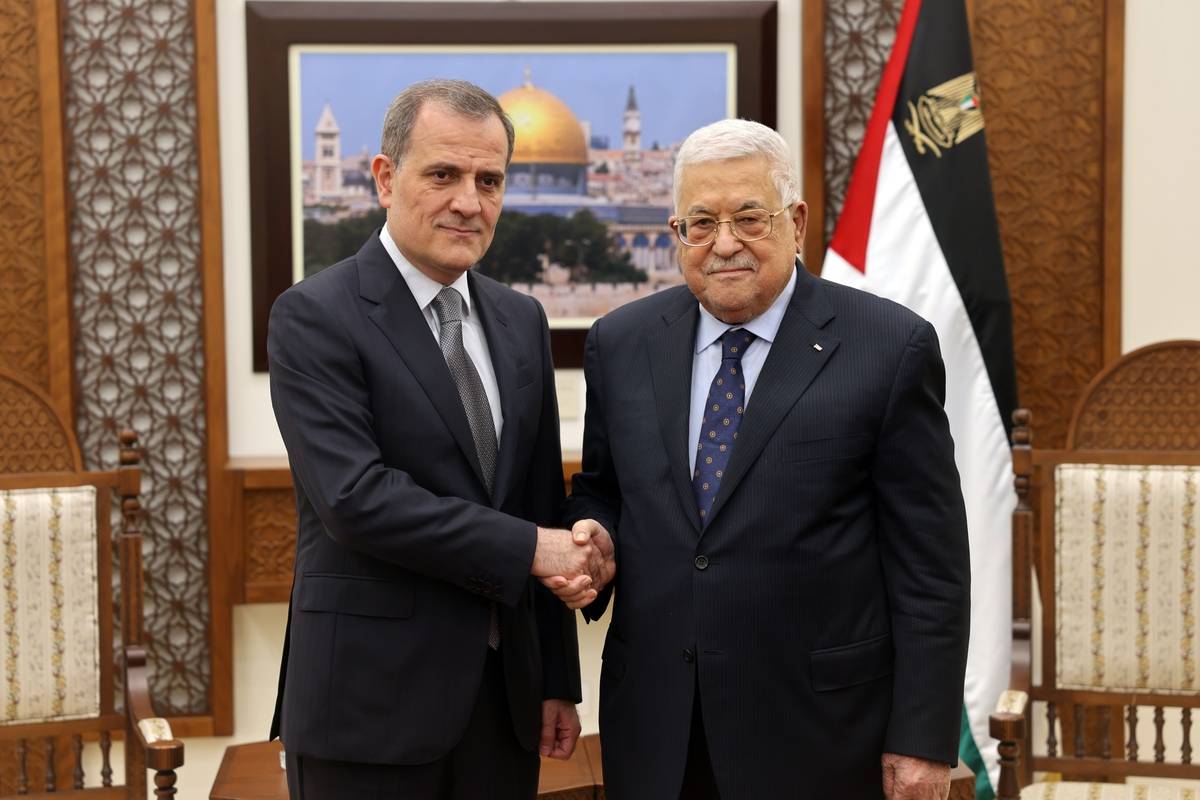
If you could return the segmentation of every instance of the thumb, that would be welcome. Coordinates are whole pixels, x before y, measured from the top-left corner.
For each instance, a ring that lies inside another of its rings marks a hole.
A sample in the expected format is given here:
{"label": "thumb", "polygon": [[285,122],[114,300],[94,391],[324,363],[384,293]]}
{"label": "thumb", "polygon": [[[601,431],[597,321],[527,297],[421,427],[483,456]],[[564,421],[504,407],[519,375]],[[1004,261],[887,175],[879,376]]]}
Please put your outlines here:
{"label": "thumb", "polygon": [[555,718],[544,719],[544,717],[541,731],[539,747],[539,753],[542,755],[549,755],[554,745],[556,738],[556,722]]}
{"label": "thumb", "polygon": [[895,794],[895,768],[893,764],[885,760],[883,767],[883,785],[884,795],[886,800],[894,800]]}
{"label": "thumb", "polygon": [[585,526],[580,523],[576,523],[572,530],[572,537],[574,544],[582,546],[588,544],[592,537],[590,530]]}

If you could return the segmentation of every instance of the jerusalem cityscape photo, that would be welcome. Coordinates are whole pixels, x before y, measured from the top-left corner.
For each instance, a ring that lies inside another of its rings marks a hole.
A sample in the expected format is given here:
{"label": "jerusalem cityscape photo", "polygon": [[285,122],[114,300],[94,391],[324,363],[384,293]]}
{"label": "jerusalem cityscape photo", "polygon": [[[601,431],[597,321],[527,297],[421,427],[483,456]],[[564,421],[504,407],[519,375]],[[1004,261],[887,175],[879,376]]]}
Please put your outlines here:
{"label": "jerusalem cityscape photo", "polygon": [[[599,93],[578,82],[580,98],[572,96],[569,70],[583,63],[577,55],[558,66],[544,54],[514,53],[503,58],[509,71],[523,61],[516,84],[499,91],[473,74],[445,75],[474,81],[495,94],[514,124],[517,139],[506,182],[504,208],[492,245],[478,269],[540,300],[553,324],[576,324],[599,316],[620,305],[683,281],[675,260],[676,240],[666,221],[672,212],[672,176],[677,148],[692,128],[730,115],[724,52],[675,59],[684,70],[707,72],[686,85],[702,88],[694,98],[679,97],[674,87],[648,80],[641,56],[600,59],[612,74]],[[316,121],[301,133],[305,153],[300,165],[303,226],[302,278],[354,252],[369,232],[383,224],[384,214],[376,199],[369,165],[379,143],[356,131],[349,133],[341,118],[358,110],[338,97],[320,97],[313,85],[322,83],[303,73],[302,103],[311,102],[308,113],[319,108]],[[553,91],[537,82],[540,73],[557,79],[568,91]],[[496,71],[493,64],[479,63],[478,72],[489,76]]]}

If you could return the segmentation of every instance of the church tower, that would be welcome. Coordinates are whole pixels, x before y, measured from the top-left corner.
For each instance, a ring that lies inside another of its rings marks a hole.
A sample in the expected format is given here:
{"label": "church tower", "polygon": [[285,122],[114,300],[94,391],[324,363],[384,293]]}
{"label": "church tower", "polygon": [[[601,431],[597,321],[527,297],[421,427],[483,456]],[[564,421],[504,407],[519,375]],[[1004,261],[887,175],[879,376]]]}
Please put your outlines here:
{"label": "church tower", "polygon": [[628,153],[641,151],[641,127],[640,112],[638,108],[634,87],[630,85],[624,114],[623,135],[623,148]]}
{"label": "church tower", "polygon": [[330,104],[324,106],[315,130],[315,173],[313,177],[315,192],[318,199],[335,198],[341,195],[343,181],[340,145],[340,129],[334,117]]}

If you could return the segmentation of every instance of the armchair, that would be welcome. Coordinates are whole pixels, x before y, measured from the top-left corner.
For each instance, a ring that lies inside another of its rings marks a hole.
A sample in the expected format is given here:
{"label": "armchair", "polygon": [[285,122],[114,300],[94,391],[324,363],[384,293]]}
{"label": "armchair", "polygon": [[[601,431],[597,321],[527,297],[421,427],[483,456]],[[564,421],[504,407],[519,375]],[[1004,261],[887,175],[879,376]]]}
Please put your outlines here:
{"label": "armchair", "polygon": [[[74,438],[39,391],[11,375],[0,373],[0,395],[19,399],[28,431],[25,436],[3,431],[4,468],[31,463],[50,466],[50,471],[22,472],[0,470],[0,687],[0,797],[146,798],[148,769],[154,770],[155,797],[175,796],[175,771],[183,762],[183,743],[174,739],[167,721],[155,715],[150,698],[143,637],[141,536],[138,530],[140,474],[136,434],[127,432],[120,435],[120,466],[112,472],[82,472]],[[115,543],[119,561],[120,659],[114,659],[113,553],[112,528],[114,495],[119,498],[120,527]],[[125,786],[114,786],[110,751],[114,735],[124,738]],[[99,786],[85,789],[85,743],[99,748]],[[14,444],[29,443],[31,452],[23,455]]]}
{"label": "armchair", "polygon": [[[1200,342],[1176,340],[1130,352],[1101,373],[1084,392],[1074,412],[1064,450],[1034,449],[1031,413],[1025,409],[1014,412],[1013,457],[1018,503],[1013,520],[1013,610],[1014,656],[1012,680],[990,721],[991,734],[1000,741],[999,800],[1124,800],[1180,800],[1200,797],[1200,786],[1125,784],[1132,777],[1200,779],[1200,765],[1192,761],[1192,718],[1200,704],[1200,639],[1195,634],[1200,605],[1200,377]],[[1040,645],[1034,653],[1033,596],[1041,602]],[[1030,783],[1033,771],[1061,774],[1063,782]],[[1034,714],[1045,733],[1033,741]]]}

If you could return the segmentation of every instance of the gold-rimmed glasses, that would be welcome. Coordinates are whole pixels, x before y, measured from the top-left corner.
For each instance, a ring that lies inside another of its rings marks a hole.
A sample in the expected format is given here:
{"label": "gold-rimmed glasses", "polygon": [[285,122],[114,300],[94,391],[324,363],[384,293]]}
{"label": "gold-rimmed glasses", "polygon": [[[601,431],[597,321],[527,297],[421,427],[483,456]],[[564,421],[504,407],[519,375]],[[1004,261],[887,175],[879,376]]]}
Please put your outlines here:
{"label": "gold-rimmed glasses", "polygon": [[743,242],[752,242],[765,238],[771,234],[775,217],[792,206],[786,205],[775,212],[768,212],[764,209],[750,209],[737,212],[727,219],[719,219],[711,215],[701,214],[678,217],[670,223],[676,230],[679,240],[685,245],[693,247],[702,247],[712,243],[717,237],[720,225],[728,223],[733,236]]}

